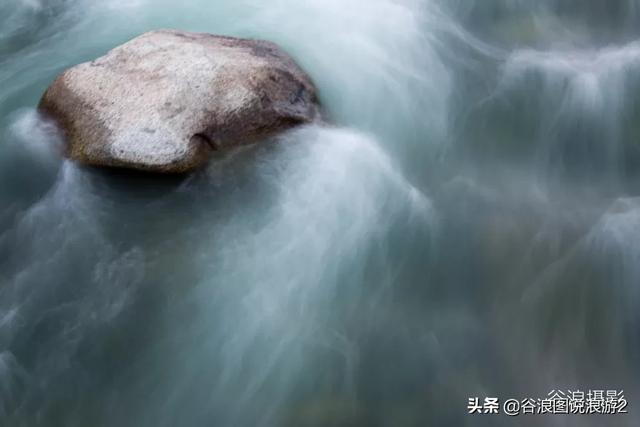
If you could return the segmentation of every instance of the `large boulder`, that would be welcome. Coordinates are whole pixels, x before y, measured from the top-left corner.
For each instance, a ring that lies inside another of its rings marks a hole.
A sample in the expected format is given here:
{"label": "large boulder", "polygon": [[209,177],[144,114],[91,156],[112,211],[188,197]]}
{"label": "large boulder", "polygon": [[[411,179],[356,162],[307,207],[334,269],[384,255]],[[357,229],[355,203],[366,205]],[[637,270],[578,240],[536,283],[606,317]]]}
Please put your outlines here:
{"label": "large boulder", "polygon": [[73,67],[57,77],[41,98],[39,109],[59,123],[66,135],[68,156],[84,164],[169,173],[188,172],[205,164],[213,151],[258,141],[297,125],[318,120],[319,110],[315,89],[307,75],[274,43],[168,30],[161,30],[145,34],[114,49],[99,59]]}

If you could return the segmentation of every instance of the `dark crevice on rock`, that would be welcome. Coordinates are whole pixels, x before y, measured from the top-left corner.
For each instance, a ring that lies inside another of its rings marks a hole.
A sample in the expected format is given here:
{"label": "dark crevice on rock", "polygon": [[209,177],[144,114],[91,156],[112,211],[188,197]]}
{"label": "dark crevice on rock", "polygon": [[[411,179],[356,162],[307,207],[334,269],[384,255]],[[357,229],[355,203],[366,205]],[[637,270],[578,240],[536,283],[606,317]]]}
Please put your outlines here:
{"label": "dark crevice on rock", "polygon": [[194,140],[198,142],[207,144],[212,151],[219,151],[219,147],[218,146],[212,138],[203,133],[197,133],[193,135],[192,140]]}

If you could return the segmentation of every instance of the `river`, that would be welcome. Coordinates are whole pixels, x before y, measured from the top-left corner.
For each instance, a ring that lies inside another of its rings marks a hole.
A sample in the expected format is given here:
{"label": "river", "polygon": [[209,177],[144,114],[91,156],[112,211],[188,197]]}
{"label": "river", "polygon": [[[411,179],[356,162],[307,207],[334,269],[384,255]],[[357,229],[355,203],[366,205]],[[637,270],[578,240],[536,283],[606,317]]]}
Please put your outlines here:
{"label": "river", "polygon": [[[0,425],[15,427],[248,427],[637,426],[640,353],[640,0],[163,0],[2,0],[0,7]],[[144,32],[161,27],[273,40],[291,54],[316,84],[330,124],[304,127],[250,148],[218,156],[205,171],[177,179],[84,168],[60,157],[61,133],[34,109],[44,90],[61,70],[94,58]],[[508,417],[467,413],[469,397],[544,398],[552,390],[624,389],[629,414]]]}

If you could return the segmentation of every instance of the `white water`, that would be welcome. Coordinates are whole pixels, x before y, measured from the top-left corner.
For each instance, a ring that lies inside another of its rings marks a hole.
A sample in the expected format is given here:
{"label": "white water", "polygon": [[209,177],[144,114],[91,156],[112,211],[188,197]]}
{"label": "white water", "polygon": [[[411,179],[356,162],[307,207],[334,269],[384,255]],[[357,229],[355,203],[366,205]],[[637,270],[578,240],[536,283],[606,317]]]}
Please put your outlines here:
{"label": "white water", "polygon": [[[624,388],[632,409],[638,386],[638,256],[638,108],[635,102],[640,60],[637,35],[638,2],[627,0],[568,6],[559,1],[311,0],[170,1],[8,0],[0,5],[0,422],[12,426],[352,426],[541,425],[602,426],[602,418],[466,418],[469,396],[543,397],[552,389]],[[59,157],[60,134],[33,110],[43,90],[61,69],[94,57],[146,30],[166,27],[269,39],[288,50],[315,81],[333,125],[299,129],[267,143],[219,158],[206,170],[183,181],[82,169]],[[607,419],[607,425],[638,425],[633,414]]]}

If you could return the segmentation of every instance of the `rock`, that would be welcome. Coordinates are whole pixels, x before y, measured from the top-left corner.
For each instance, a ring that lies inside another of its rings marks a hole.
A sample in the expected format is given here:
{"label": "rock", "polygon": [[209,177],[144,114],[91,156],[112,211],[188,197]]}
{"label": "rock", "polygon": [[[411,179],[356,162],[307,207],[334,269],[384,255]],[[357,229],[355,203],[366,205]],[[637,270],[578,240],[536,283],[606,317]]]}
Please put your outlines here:
{"label": "rock", "polygon": [[38,108],[56,121],[66,134],[66,155],[83,164],[125,168],[164,173],[185,173],[206,164],[213,151],[256,142],[297,125],[318,120],[319,108],[315,90],[308,76],[276,45],[269,42],[167,30],[161,30],[144,34],[116,48],[97,60],[76,66],[58,76],[42,97]]}

